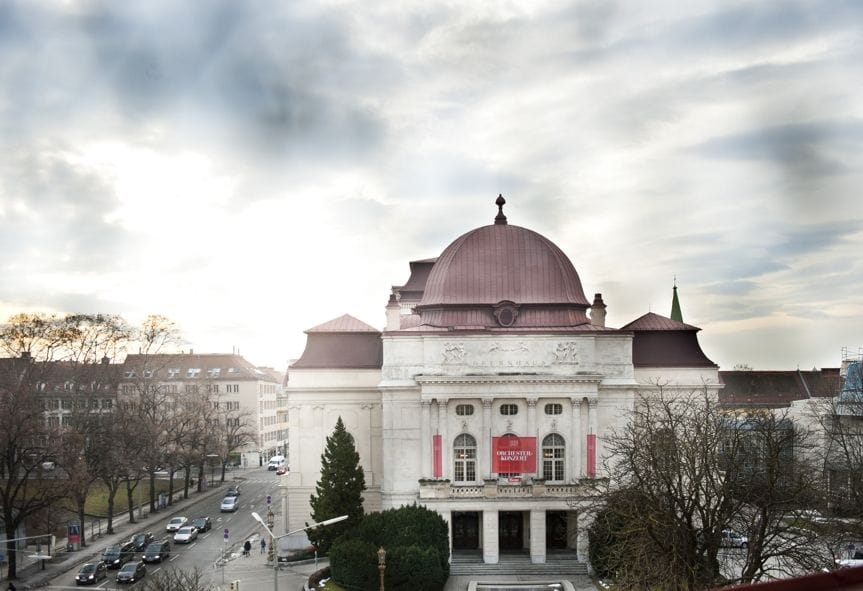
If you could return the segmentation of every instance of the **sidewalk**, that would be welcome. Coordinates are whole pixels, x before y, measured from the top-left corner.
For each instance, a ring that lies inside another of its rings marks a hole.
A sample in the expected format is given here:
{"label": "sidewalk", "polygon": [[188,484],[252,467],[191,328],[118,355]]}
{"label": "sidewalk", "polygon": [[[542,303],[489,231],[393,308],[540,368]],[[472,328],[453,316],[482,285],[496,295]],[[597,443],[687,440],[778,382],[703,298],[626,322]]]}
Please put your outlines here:
{"label": "sidewalk", "polygon": [[[114,534],[101,536],[95,539],[88,539],[86,546],[77,551],[66,552],[67,539],[59,537],[56,542],[55,556],[50,560],[44,561],[44,571],[42,567],[42,561],[31,558],[32,550],[18,551],[18,568],[17,577],[13,582],[19,591],[44,586],[53,578],[70,571],[85,561],[99,558],[106,547],[119,542],[128,540],[133,534],[142,531],[161,532],[165,521],[174,514],[181,513],[183,508],[202,499],[224,494],[224,486],[218,486],[199,492],[191,490],[188,499],[182,499],[182,488],[179,495],[175,493],[173,503],[166,508],[151,513],[148,506],[143,507],[143,517],[136,519],[136,523],[130,523],[126,512],[114,517]],[[232,472],[226,474],[225,485],[229,484],[233,479],[242,480],[238,473]],[[4,569],[3,588],[7,585],[8,570]]]}

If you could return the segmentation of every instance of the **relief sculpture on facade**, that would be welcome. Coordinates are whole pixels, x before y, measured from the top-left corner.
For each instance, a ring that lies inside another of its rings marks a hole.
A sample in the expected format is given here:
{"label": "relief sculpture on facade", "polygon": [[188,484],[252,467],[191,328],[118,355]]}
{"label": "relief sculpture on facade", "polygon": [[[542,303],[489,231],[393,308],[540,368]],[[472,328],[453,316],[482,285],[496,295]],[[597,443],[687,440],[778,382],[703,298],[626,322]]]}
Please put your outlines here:
{"label": "relief sculpture on facade", "polygon": [[489,347],[488,352],[493,352],[497,351],[504,352],[529,352],[529,348],[524,342],[520,342],[514,346],[509,347],[502,345],[498,342],[492,342]]}
{"label": "relief sculpture on facade", "polygon": [[552,354],[554,358],[553,363],[558,364],[577,364],[577,347],[575,342],[571,341],[566,342],[559,342]]}
{"label": "relief sculpture on facade", "polygon": [[452,343],[448,342],[444,343],[442,353],[444,362],[460,362],[464,361],[465,355],[465,351],[463,343]]}

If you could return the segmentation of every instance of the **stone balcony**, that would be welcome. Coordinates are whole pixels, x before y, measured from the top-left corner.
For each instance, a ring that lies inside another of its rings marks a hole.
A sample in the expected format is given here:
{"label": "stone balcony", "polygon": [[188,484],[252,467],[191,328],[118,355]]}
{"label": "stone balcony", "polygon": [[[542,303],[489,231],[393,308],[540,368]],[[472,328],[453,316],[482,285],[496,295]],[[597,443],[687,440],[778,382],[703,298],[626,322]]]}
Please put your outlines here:
{"label": "stone balcony", "polygon": [[541,480],[536,480],[520,483],[513,483],[503,479],[488,479],[481,483],[471,484],[452,484],[448,479],[420,479],[419,499],[468,499],[491,498],[572,498],[592,496],[600,479],[583,479],[574,483],[547,483]]}

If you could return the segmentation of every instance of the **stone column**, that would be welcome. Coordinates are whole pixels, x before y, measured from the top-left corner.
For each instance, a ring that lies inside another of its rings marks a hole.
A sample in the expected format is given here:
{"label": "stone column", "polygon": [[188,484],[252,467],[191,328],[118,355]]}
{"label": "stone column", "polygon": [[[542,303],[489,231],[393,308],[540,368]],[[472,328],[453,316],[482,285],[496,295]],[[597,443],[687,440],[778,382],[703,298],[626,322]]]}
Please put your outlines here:
{"label": "stone column", "polygon": [[481,476],[483,480],[491,478],[491,431],[492,427],[491,412],[493,402],[493,398],[482,398],[482,432],[480,438],[481,440],[478,445],[478,453],[480,454]]}
{"label": "stone column", "polygon": [[436,510],[446,522],[448,527],[449,553],[448,562],[452,563],[451,562],[452,556],[452,512],[448,510]]}
{"label": "stone column", "polygon": [[527,404],[527,436],[534,436],[538,435],[537,430],[536,412],[537,402],[537,398],[529,398],[526,400]]}
{"label": "stone column", "polygon": [[546,514],[544,510],[530,510],[530,555],[532,564],[544,564],[546,561]]}
{"label": "stone column", "polygon": [[570,416],[569,453],[569,474],[574,478],[578,478],[583,475],[581,457],[583,443],[581,440],[582,436],[582,432],[580,428],[581,419],[580,406],[581,401],[577,398],[571,398]]}
{"label": "stone column", "polygon": [[423,400],[421,403],[421,416],[420,420],[421,434],[421,478],[429,478],[433,476],[432,464],[431,439],[431,402]]}
{"label": "stone column", "polygon": [[447,400],[437,400],[438,416],[438,432],[441,436],[442,477],[447,478],[453,478],[452,467],[450,463],[450,459],[452,443],[449,439],[447,425],[448,421],[447,410]]}
{"label": "stone column", "polygon": [[589,535],[588,531],[592,521],[587,518],[584,513],[579,513],[578,516],[577,553],[577,558],[579,562],[585,563],[589,563]]}
{"label": "stone column", "polygon": [[483,561],[487,564],[497,564],[499,561],[499,516],[497,510],[485,510],[483,513]]}
{"label": "stone column", "polygon": [[[588,401],[589,414],[588,421],[588,433],[593,434],[597,433],[597,398],[589,398]],[[598,435],[595,439],[595,447],[594,451],[595,455],[594,459],[595,463],[595,477],[599,477],[600,463],[599,464],[600,452]]]}

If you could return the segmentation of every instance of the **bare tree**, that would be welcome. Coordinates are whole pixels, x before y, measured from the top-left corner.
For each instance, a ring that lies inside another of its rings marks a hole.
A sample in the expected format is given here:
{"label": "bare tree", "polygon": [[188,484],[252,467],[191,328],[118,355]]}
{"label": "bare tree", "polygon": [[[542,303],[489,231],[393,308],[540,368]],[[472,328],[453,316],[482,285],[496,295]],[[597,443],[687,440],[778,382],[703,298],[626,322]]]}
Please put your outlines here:
{"label": "bare tree", "polygon": [[169,569],[163,569],[156,573],[145,578],[140,584],[142,591],[214,591],[217,587],[213,584],[208,582],[206,577],[201,570],[196,567],[192,570],[182,570],[175,568]]}
{"label": "bare tree", "polygon": [[[671,393],[658,384],[654,393],[645,394],[637,401],[629,421],[607,439],[609,482],[606,496],[598,496],[597,533],[615,542],[599,550],[605,565],[624,588],[645,589],[657,586],[667,589],[706,589],[723,582],[760,580],[774,566],[792,572],[811,569],[825,561],[804,548],[813,537],[794,533],[791,518],[817,496],[820,487],[819,470],[806,458],[807,436],[783,414],[767,412],[738,416],[723,409],[707,390],[685,394]],[[733,528],[750,537],[743,568],[729,571],[721,561],[722,531]]]}

